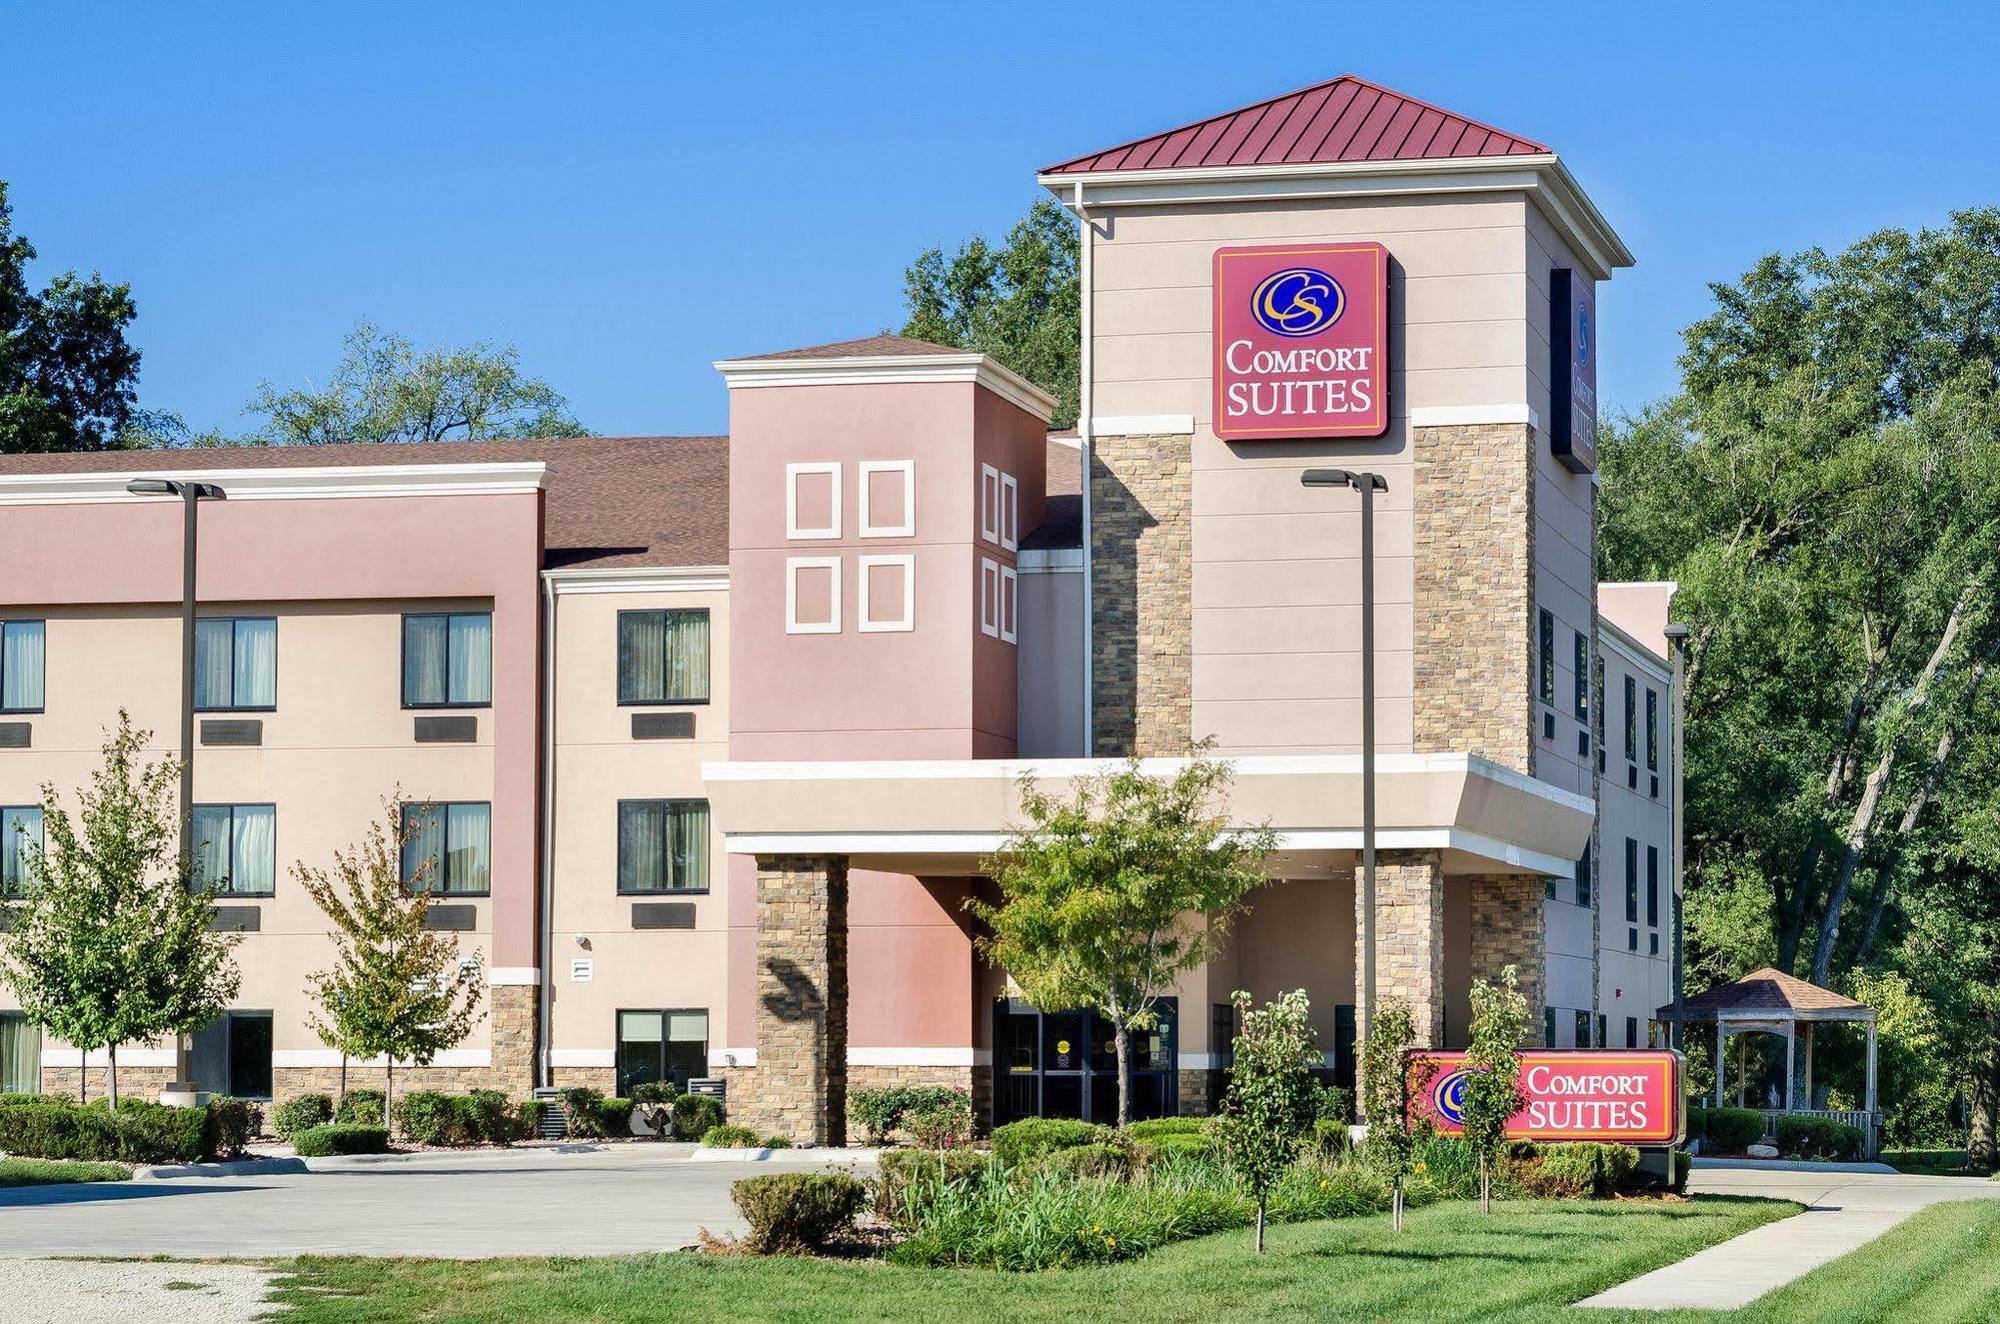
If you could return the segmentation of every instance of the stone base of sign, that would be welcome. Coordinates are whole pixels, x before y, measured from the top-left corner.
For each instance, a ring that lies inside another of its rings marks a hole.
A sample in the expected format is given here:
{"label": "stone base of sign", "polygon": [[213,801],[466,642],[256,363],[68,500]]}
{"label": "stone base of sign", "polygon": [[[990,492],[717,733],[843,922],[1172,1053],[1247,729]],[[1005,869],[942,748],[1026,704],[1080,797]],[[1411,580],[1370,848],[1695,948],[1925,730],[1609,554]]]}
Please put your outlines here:
{"label": "stone base of sign", "polygon": [[1093,593],[1092,667],[1094,752],[1102,757],[1184,755],[1192,739],[1192,436],[1180,435],[1093,438],[1090,480]]}

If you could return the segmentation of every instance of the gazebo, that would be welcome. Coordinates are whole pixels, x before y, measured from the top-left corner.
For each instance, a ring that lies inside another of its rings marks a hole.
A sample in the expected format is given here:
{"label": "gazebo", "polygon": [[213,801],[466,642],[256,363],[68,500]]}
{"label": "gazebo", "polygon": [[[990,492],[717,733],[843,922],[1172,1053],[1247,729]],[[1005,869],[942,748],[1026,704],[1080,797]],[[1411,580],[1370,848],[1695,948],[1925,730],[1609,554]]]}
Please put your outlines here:
{"label": "gazebo", "polygon": [[[1729,1035],[1768,1033],[1785,1037],[1785,1066],[1781,1108],[1759,1108],[1767,1117],[1767,1135],[1781,1116],[1815,1116],[1841,1121],[1861,1129],[1870,1157],[1876,1152],[1878,1123],[1876,1011],[1871,1007],[1768,966],[1687,999],[1684,1012],[1689,1023],[1715,1022],[1716,1107],[1725,1104],[1726,1042]],[[1861,1022],[1866,1024],[1866,1065],[1864,1109],[1860,1112],[1811,1108],[1813,1097],[1814,1026],[1827,1022]],[[1801,1038],[1804,1107],[1795,1106]],[[1676,1007],[1670,1003],[1656,1013],[1663,1022],[1676,1019]]]}

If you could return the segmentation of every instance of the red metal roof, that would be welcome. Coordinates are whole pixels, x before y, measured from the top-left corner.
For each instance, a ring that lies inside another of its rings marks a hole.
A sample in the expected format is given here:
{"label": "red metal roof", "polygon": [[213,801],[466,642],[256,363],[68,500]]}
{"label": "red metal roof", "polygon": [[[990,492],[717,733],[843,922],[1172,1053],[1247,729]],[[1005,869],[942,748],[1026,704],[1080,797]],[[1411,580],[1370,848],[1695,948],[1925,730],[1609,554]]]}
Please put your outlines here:
{"label": "red metal roof", "polygon": [[1549,153],[1551,149],[1539,142],[1508,133],[1348,74],[1326,82],[1145,138],[1048,167],[1042,174],[1056,175],[1156,169],[1457,158]]}
{"label": "red metal roof", "polygon": [[[1685,1000],[1689,1020],[1712,1020],[1718,1012],[1739,1014],[1772,1013],[1776,1019],[1786,1019],[1788,1014],[1873,1013],[1864,1004],[1771,967],[1764,967],[1734,981],[1720,984]],[[1675,1007],[1670,1002],[1656,1013],[1661,1019],[1671,1019]]]}

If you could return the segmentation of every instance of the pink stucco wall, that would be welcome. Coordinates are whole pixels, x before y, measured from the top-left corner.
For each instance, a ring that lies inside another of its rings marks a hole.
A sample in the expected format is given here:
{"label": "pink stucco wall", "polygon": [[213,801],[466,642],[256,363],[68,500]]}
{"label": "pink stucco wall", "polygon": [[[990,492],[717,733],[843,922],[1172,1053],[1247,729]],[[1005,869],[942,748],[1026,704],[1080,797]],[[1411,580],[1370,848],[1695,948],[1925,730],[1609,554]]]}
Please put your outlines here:
{"label": "pink stucco wall", "polygon": [[[542,494],[224,500],[201,503],[197,592],[204,611],[231,602],[371,601],[428,598],[491,598],[494,771],[492,831],[492,966],[522,967],[536,964],[537,765],[538,577],[541,550]],[[181,599],[182,508],[178,501],[134,500],[112,504],[10,506],[0,518],[0,565],[7,567],[7,599],[14,606],[176,603]]]}

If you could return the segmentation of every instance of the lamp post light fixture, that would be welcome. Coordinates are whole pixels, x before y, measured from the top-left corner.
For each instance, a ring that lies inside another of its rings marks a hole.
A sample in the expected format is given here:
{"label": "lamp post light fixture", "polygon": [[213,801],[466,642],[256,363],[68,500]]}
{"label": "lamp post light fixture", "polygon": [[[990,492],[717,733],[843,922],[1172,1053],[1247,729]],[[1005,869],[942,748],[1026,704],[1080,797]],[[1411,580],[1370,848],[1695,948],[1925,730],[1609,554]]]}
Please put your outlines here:
{"label": "lamp post light fixture", "polygon": [[1685,1051],[1685,1027],[1683,854],[1684,850],[1684,778],[1683,767],[1685,703],[1684,686],[1684,668],[1689,628],[1685,623],[1670,622],[1663,629],[1672,653],[1671,687],[1673,731],[1671,744],[1673,797],[1670,819],[1672,839],[1672,888],[1674,931],[1672,978],[1675,1014],[1671,1044],[1676,1050]]}
{"label": "lamp post light fixture", "polygon": [[[213,483],[181,479],[141,478],[128,481],[127,491],[136,496],[178,496],[183,503],[182,574],[182,678],[180,711],[179,852],[183,870],[192,873],[192,841],[196,612],[197,511],[200,500],[225,498],[225,490]],[[192,1090],[188,1040],[185,1035],[177,1037],[175,1089]]]}
{"label": "lamp post light fixture", "polygon": [[1376,838],[1374,585],[1373,494],[1387,490],[1387,483],[1380,474],[1336,469],[1308,469],[1301,473],[1302,485],[1309,488],[1351,487],[1360,494],[1362,798],[1361,940],[1362,950],[1362,1006],[1357,1033],[1364,1042],[1370,1029],[1376,998]]}

